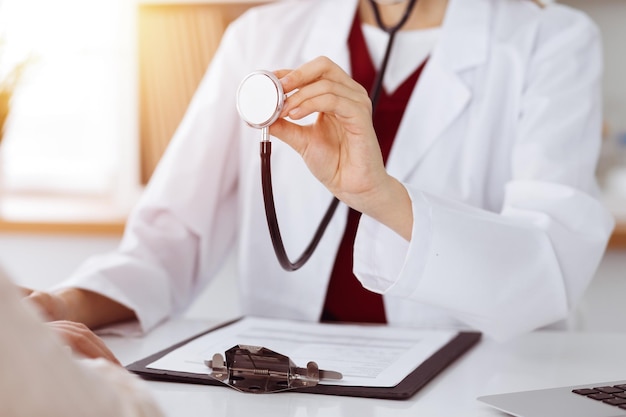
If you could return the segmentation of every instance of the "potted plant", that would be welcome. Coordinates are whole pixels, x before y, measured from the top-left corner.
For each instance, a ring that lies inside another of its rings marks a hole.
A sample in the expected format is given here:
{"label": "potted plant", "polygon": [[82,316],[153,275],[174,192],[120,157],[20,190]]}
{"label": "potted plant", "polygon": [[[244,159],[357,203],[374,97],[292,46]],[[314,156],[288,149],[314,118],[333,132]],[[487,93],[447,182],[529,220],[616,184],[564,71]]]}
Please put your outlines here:
{"label": "potted plant", "polygon": [[27,60],[23,60],[12,64],[4,61],[4,55],[6,43],[1,37],[0,39],[0,141],[1,143],[4,131],[5,123],[8,117],[10,109],[10,104],[13,93],[27,65]]}
{"label": "potted plant", "polygon": [[4,127],[9,111],[9,104],[11,96],[11,93],[3,88],[0,91],[0,143],[4,133]]}

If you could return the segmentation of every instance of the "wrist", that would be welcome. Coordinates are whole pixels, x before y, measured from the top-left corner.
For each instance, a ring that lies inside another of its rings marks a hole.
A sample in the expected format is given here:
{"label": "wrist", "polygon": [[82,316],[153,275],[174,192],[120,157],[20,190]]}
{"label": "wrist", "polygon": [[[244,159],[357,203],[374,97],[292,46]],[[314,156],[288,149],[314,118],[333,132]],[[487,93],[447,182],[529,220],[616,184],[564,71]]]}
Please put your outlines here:
{"label": "wrist", "polygon": [[353,208],[383,224],[393,230],[408,241],[412,240],[411,239],[413,224],[413,212],[412,203],[408,192],[402,183],[392,176],[387,175],[377,186],[353,199],[353,205],[348,204]]}
{"label": "wrist", "polygon": [[85,315],[81,312],[82,308],[81,299],[83,290],[76,288],[66,288],[53,293],[57,298],[63,312],[63,319],[69,321],[85,323],[85,320],[81,317]]}
{"label": "wrist", "polygon": [[133,310],[118,302],[104,295],[89,290],[78,288],[66,288],[55,293],[64,304],[66,311],[66,320],[83,323],[89,328],[94,329],[107,325],[135,319],[137,318]]}

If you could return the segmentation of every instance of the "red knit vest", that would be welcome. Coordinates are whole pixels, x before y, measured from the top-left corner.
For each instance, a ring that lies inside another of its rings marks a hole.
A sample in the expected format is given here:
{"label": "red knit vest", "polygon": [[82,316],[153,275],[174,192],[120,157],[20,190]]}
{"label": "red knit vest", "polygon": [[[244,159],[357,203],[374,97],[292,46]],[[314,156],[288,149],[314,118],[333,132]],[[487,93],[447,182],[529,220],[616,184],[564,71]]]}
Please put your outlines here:
{"label": "red knit vest", "polygon": [[[327,292],[321,320],[324,321],[379,323],[387,323],[382,296],[364,289],[353,273],[353,246],[361,213],[350,208],[346,228],[335,261]],[[424,65],[423,63],[393,94],[388,95],[383,88],[373,118],[373,123],[378,139],[385,163],[409,99]],[[361,28],[361,23],[357,12],[348,41],[351,57],[351,65],[354,79],[370,91],[377,75],[369,53]]]}

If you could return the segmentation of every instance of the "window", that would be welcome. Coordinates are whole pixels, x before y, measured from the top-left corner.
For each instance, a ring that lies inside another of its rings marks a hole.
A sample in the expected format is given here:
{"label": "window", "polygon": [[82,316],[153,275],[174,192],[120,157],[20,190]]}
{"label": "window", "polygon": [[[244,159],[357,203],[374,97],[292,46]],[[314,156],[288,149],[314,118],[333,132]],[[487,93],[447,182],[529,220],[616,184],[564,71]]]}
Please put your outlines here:
{"label": "window", "polygon": [[0,0],[0,34],[5,40],[4,62],[30,56],[29,64],[11,102],[11,109],[0,151],[3,188],[5,193],[20,193],[86,195],[131,198],[138,191],[137,123],[135,12],[136,2],[125,0]]}

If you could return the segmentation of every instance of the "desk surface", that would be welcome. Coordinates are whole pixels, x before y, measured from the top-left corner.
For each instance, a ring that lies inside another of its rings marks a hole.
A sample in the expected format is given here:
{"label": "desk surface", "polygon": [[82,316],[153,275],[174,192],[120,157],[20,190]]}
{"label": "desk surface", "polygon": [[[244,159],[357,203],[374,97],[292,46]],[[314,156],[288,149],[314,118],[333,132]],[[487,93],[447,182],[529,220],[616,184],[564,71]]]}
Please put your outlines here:
{"label": "desk surface", "polygon": [[[349,417],[354,416],[377,417],[381,416],[475,417],[504,416],[474,399],[481,395],[563,385],[585,384],[626,378],[626,358],[623,354],[623,348],[626,344],[626,333],[584,333],[541,331],[523,336],[513,341],[501,344],[485,339],[408,401],[381,400],[293,393],[258,395],[240,393],[225,387],[206,386],[149,381],[148,385],[168,416],[203,416],[251,417],[300,416]],[[143,338],[120,338],[106,335],[105,341],[124,364],[131,363],[210,327],[215,322],[205,321],[178,320],[166,323]]]}

